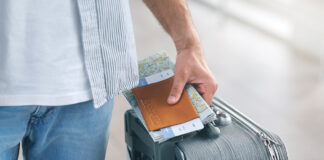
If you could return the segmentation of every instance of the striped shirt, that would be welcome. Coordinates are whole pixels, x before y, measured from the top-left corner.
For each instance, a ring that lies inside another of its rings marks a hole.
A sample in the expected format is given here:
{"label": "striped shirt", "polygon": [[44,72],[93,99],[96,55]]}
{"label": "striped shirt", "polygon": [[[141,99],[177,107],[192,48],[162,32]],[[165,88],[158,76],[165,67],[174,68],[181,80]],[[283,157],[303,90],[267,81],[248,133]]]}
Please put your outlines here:
{"label": "striped shirt", "polygon": [[82,29],[82,38],[84,51],[85,63],[88,75],[95,108],[99,108],[101,106],[109,99],[125,90],[132,88],[138,84],[138,72],[136,50],[130,11],[128,0],[78,0],[78,5],[80,14]]}

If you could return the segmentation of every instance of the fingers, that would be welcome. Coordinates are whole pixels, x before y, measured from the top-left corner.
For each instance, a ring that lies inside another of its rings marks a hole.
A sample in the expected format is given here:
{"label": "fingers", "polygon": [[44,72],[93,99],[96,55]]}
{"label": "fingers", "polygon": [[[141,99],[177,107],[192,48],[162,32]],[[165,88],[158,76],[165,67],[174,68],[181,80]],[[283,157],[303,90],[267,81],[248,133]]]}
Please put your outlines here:
{"label": "fingers", "polygon": [[211,104],[213,96],[212,94],[203,94],[202,96],[204,100],[205,100],[208,105],[212,105]]}
{"label": "fingers", "polygon": [[[218,88],[218,85],[214,78],[211,76],[207,76],[201,81],[202,82],[197,84],[197,88],[198,92],[202,95],[202,97],[206,102],[209,105],[211,105],[212,101],[213,98],[215,93]],[[188,79],[185,73],[181,73],[183,74],[175,74],[175,75],[172,87],[167,101],[168,101],[169,104],[174,104],[178,102],[180,98],[183,91],[185,85],[188,80]]]}
{"label": "fingers", "polygon": [[186,76],[184,75],[175,74],[175,75],[172,87],[167,101],[169,104],[173,104],[177,103],[180,98],[187,80]]}
{"label": "fingers", "polygon": [[202,95],[203,99],[205,100],[208,105],[211,105],[213,97],[214,97],[214,93],[215,94],[218,87],[218,83],[217,85],[216,81],[212,80],[212,81],[201,84],[198,84],[197,87],[198,92]]}

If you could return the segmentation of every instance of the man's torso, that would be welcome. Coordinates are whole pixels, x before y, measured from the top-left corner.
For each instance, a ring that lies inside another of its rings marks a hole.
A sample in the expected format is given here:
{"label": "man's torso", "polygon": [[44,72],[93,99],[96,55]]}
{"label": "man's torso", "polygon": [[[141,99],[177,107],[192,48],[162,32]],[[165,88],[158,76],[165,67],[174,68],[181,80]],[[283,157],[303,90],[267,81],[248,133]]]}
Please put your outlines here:
{"label": "man's torso", "polygon": [[51,1],[51,5],[46,1],[39,0],[35,1],[24,0],[20,1],[2,0],[0,3],[0,106],[17,105],[62,105],[75,103],[85,101],[91,99],[91,92],[89,82],[84,64],[81,37],[81,27],[76,0],[61,0]]}

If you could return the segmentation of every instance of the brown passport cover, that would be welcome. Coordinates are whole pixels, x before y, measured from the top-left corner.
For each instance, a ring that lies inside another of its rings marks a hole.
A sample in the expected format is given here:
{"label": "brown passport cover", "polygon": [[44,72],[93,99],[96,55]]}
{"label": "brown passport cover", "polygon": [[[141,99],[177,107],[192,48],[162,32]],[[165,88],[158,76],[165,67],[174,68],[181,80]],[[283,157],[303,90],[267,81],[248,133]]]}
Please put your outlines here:
{"label": "brown passport cover", "polygon": [[179,102],[173,105],[170,105],[166,102],[171,89],[174,77],[171,78],[155,83],[148,85],[132,89],[132,90],[139,105],[142,114],[149,131],[151,131],[166,127],[183,123],[199,117],[199,116],[190,99],[188,93],[184,90]]}

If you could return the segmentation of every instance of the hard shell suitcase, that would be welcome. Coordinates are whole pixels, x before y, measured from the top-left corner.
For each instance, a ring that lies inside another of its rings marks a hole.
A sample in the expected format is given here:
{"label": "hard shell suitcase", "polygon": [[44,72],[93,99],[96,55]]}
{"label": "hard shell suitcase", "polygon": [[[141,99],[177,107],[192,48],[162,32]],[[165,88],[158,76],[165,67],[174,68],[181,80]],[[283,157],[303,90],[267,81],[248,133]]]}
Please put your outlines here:
{"label": "hard shell suitcase", "polygon": [[167,141],[160,143],[154,143],[147,131],[132,109],[125,112],[125,138],[129,155],[132,160],[237,160],[264,160],[284,160],[288,159],[287,152],[283,142],[278,136],[262,128],[229,104],[220,99],[215,97],[211,106],[213,108],[230,115],[232,120],[232,123],[226,126],[217,126],[220,130],[220,135],[216,137],[210,136],[208,131],[205,129],[201,131],[173,138]]}

